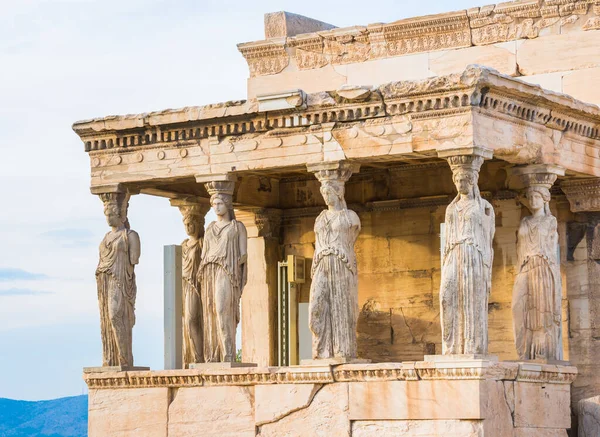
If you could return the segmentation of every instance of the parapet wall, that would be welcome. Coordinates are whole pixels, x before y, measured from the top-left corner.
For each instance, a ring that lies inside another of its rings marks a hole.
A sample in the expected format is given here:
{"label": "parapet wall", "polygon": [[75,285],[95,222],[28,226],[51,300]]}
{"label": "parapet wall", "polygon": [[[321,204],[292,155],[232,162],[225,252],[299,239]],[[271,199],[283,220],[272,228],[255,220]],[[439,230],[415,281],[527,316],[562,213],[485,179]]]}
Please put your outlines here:
{"label": "parapet wall", "polygon": [[149,372],[116,372],[85,375],[89,390],[89,437],[189,437],[193,436],[246,437],[316,436],[347,437],[353,436],[442,437],[566,437],[566,429],[570,427],[570,385],[578,372],[572,367],[517,363],[496,363],[486,360],[466,360],[451,362],[421,362],[386,364],[353,364],[315,367],[307,366],[210,370],[184,370]]}
{"label": "parapet wall", "polygon": [[292,89],[314,92],[337,89],[345,85],[374,86],[393,81],[418,79],[460,72],[469,64],[481,64],[547,89],[568,94],[587,102],[600,104],[600,88],[589,85],[600,81],[600,0],[524,0],[480,7],[450,13],[406,19],[386,24],[381,23],[320,31],[300,34],[298,28],[288,35],[237,45],[249,64],[248,97]]}

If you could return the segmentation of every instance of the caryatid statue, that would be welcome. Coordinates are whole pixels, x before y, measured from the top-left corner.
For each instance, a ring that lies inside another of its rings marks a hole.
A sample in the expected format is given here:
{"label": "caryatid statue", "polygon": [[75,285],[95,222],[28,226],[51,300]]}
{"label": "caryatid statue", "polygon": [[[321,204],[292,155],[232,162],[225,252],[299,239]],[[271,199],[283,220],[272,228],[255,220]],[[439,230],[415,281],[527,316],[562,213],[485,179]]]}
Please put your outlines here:
{"label": "caryatid statue", "polygon": [[211,196],[210,201],[218,219],[209,224],[205,232],[201,263],[198,272],[198,279],[202,303],[204,362],[234,362],[236,357],[236,329],[240,319],[240,301],[243,289],[247,281],[247,234],[245,226],[235,218],[232,202],[234,187],[234,181],[218,181],[205,183],[208,192]]}
{"label": "caryatid statue", "polygon": [[495,215],[491,204],[481,197],[478,185],[479,171],[484,159],[478,154],[448,156],[448,161],[452,170],[453,178],[458,194],[446,209],[445,218],[445,244],[443,248],[440,297],[441,306],[442,354],[488,354],[488,301],[491,290],[491,278],[493,255],[492,243],[495,231]]}
{"label": "caryatid statue", "polygon": [[108,223],[111,229],[105,236],[100,245],[99,251],[100,257],[96,271],[103,351],[103,366],[118,366],[133,367],[132,340],[132,330],[135,323],[135,317],[134,310],[137,291],[135,278],[134,267],[139,262],[140,254],[140,240],[138,234],[130,229],[127,214],[129,194],[118,192],[99,194],[104,204],[104,212]]}
{"label": "caryatid statue", "polygon": [[203,314],[198,272],[201,264],[204,232],[204,217],[208,211],[209,206],[194,200],[183,200],[175,199],[170,202],[179,208],[182,215],[185,230],[188,236],[182,243],[182,275],[183,307],[183,325],[182,348],[184,369],[193,363],[200,363],[204,361],[202,320]]}
{"label": "caryatid statue", "polygon": [[525,184],[525,198],[523,202],[532,214],[524,217],[521,221],[517,236],[517,248],[518,272],[514,283],[512,306],[515,341],[519,358],[523,360],[563,360],[561,303],[562,295],[560,268],[558,256],[558,242],[557,221],[550,211],[549,204],[551,198],[550,189],[557,177],[557,173],[528,173],[526,168],[520,169],[521,177]]}
{"label": "caryatid statue", "polygon": [[357,357],[357,342],[356,331],[359,312],[358,303],[358,280],[357,265],[354,245],[361,228],[360,219],[354,211],[348,209],[345,200],[345,183],[354,171],[358,171],[358,165],[345,162],[308,165],[309,171],[313,171],[321,184],[320,191],[328,208],[321,212],[315,223],[315,249],[312,266],[312,282],[310,290],[309,311],[309,326],[312,333],[312,359],[346,358],[351,359]]}

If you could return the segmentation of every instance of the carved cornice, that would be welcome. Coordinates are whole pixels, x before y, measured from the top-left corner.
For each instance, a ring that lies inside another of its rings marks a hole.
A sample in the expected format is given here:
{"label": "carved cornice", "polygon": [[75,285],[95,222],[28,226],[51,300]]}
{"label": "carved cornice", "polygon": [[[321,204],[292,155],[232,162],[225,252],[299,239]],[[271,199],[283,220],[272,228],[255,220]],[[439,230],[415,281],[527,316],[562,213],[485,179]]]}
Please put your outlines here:
{"label": "carved cornice", "polygon": [[[357,132],[349,138],[359,135],[356,128],[367,127],[378,120],[383,124],[393,122],[393,117],[405,117],[405,124],[413,120],[450,117],[461,114],[467,114],[475,108],[487,114],[558,130],[588,139],[600,139],[600,111],[597,107],[583,103],[569,97],[547,91],[540,98],[538,86],[526,84],[483,67],[471,66],[462,73],[415,81],[401,81],[382,85],[371,91],[366,100],[362,94],[355,98],[341,97],[351,95],[342,89],[306,95],[306,107],[260,113],[255,101],[229,106],[221,104],[155,113],[123,116],[114,116],[74,123],[73,128],[85,144],[85,148],[92,156],[92,167],[142,162],[149,152],[152,159],[165,159],[165,148],[172,148],[179,159],[187,159],[190,148],[197,147],[203,139],[215,142],[227,137],[232,144],[242,146],[247,150],[253,150],[266,140],[270,144],[290,135],[310,135],[324,128],[324,124],[332,123],[330,129],[349,129]],[[527,102],[535,96],[535,104]]]}
{"label": "carved cornice", "polygon": [[600,211],[600,178],[595,178],[593,179],[575,179],[562,181],[560,187],[565,194],[569,202],[572,212],[595,212]]}
{"label": "carved cornice", "polygon": [[499,380],[537,382],[559,384],[571,384],[577,376],[577,370],[573,367],[552,365],[534,365],[527,363],[498,363],[491,365],[484,363],[469,363],[438,366],[434,363],[422,362],[402,363],[352,364],[313,367],[309,366],[258,368],[241,368],[217,370],[205,370],[195,369],[160,371],[137,371],[106,373],[85,373],[84,379],[90,389],[169,387],[230,386],[246,386],[266,384],[320,384],[340,382],[411,381],[428,380]]}
{"label": "carved cornice", "polygon": [[[437,15],[411,18],[385,24],[375,24],[308,33],[288,38],[273,39],[237,45],[240,51],[248,63],[251,76],[275,74],[293,58],[299,70],[320,68],[330,64],[336,65],[411,54],[493,44],[526,38],[530,39],[539,37],[543,30],[554,25],[564,26],[569,25],[568,32],[600,29],[600,6],[596,0],[521,0]],[[285,49],[292,49],[286,54]]]}

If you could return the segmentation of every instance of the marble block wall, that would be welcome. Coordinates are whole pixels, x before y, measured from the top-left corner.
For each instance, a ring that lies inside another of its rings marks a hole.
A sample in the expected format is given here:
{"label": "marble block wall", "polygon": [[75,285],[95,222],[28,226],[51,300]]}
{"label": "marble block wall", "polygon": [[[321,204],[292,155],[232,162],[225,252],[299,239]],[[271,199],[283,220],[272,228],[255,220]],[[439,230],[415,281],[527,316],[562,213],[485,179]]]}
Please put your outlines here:
{"label": "marble block wall", "polygon": [[457,363],[433,363],[429,362],[311,367],[160,371],[156,372],[125,372],[86,375],[89,390],[89,437],[190,437],[195,436],[246,437],[328,437],[386,437],[566,437],[566,429],[570,427],[570,384],[577,374],[573,367],[488,362],[476,360]]}

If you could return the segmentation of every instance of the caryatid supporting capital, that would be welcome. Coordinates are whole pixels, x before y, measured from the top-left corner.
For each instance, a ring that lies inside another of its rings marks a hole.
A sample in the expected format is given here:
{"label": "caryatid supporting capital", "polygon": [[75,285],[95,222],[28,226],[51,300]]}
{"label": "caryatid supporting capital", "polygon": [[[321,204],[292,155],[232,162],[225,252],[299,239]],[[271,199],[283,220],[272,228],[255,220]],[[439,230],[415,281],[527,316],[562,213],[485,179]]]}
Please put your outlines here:
{"label": "caryatid supporting capital", "polygon": [[223,173],[225,174],[197,175],[196,176],[196,182],[203,183],[209,195],[212,196],[216,194],[220,194],[229,196],[233,196],[235,188],[235,183],[237,179],[233,174],[229,173]]}
{"label": "caryatid supporting capital", "polygon": [[361,229],[360,219],[354,211],[348,209],[345,200],[345,184],[354,172],[359,170],[358,164],[345,161],[331,162],[307,165],[308,172],[313,172],[321,184],[321,192],[327,207],[315,220],[315,252],[313,258],[309,310],[309,326],[312,333],[312,359],[352,360],[357,358],[357,344],[356,331],[358,316],[358,277],[356,256],[354,246]]}
{"label": "caryatid supporting capital", "polygon": [[140,240],[138,234],[130,228],[127,216],[128,202],[131,191],[120,185],[93,187],[92,193],[99,195],[104,205],[104,213],[111,230],[106,234],[99,247],[99,262],[96,271],[96,278],[99,303],[101,332],[103,351],[103,366],[117,366],[121,369],[126,368],[132,368],[134,363],[132,351],[132,331],[135,320],[134,310],[137,291],[134,269],[139,261],[141,250]]}
{"label": "caryatid supporting capital", "polygon": [[478,185],[479,172],[485,158],[492,158],[492,151],[477,147],[468,147],[437,152],[440,157],[447,159],[453,173],[453,178],[458,194],[446,209],[445,218],[445,239],[442,251],[443,263],[440,290],[440,297],[442,336],[442,351],[443,355],[456,354],[467,354],[486,355],[488,351],[488,301],[491,288],[491,273],[493,261],[493,241],[495,230],[495,217],[492,205],[481,197]]}
{"label": "caryatid supporting capital", "polygon": [[509,168],[508,184],[510,188],[523,190],[524,194],[519,200],[530,210],[530,215],[522,218],[517,235],[517,272],[513,288],[512,307],[515,344],[519,358],[523,360],[563,360],[562,338],[562,319],[561,312],[562,292],[558,243],[557,220],[552,214],[549,205],[551,199],[550,190],[559,175],[564,175],[564,169],[556,166],[548,165],[529,165]]}
{"label": "caryatid supporting capital", "polygon": [[191,221],[196,221],[200,228],[198,231],[200,237],[204,234],[204,218],[210,209],[210,204],[209,199],[193,197],[187,197],[185,198],[180,198],[170,199],[171,206],[177,207],[182,215],[183,220],[185,224]]}
{"label": "caryatid supporting capital", "polygon": [[491,159],[493,156],[493,152],[489,149],[475,146],[473,147],[468,147],[449,149],[441,151],[438,151],[438,156],[447,160],[455,177],[457,173],[466,172],[478,174],[485,159]]}
{"label": "caryatid supporting capital", "polygon": [[307,171],[314,173],[317,179],[323,184],[328,182],[345,184],[349,180],[353,173],[357,173],[360,168],[360,164],[348,161],[334,161],[330,162],[326,162],[310,164],[307,164]]}

